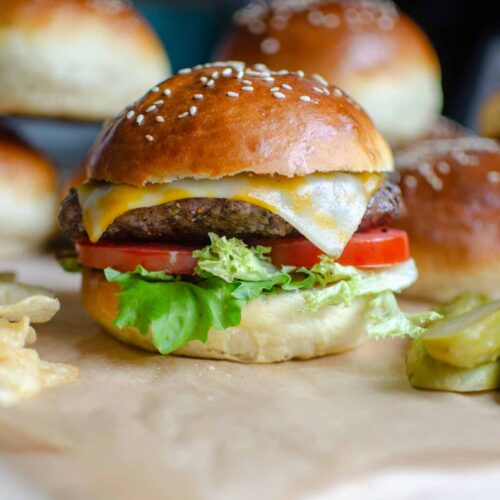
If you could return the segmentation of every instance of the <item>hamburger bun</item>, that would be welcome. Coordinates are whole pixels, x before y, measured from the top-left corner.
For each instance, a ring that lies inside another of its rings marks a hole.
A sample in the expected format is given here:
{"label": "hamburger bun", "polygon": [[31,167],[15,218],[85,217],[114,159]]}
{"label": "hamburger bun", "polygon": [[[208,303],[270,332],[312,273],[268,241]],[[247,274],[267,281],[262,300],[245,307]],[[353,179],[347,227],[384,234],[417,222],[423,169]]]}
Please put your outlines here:
{"label": "hamburger bun", "polygon": [[438,58],[426,35],[410,18],[398,11],[392,2],[377,0],[360,1],[352,0],[291,2],[286,0],[277,0],[268,7],[261,1],[254,1],[234,15],[235,26],[221,42],[214,55],[215,59],[238,59],[250,64],[263,63],[272,69],[288,68],[292,70],[303,70],[307,73],[319,72],[329,81],[348,91],[368,112],[383,135],[394,145],[423,135],[438,117],[442,104],[441,78]]}
{"label": "hamburger bun", "polygon": [[475,137],[456,139],[425,141],[398,153],[395,159],[400,176],[400,186],[408,212],[398,223],[409,235],[412,253],[419,270],[418,282],[405,292],[407,296],[434,301],[444,301],[466,291],[485,293],[494,298],[500,298],[500,145],[492,140]]}
{"label": "hamburger bun", "polygon": [[91,179],[142,186],[148,183],[164,183],[179,178],[218,178],[245,172],[269,175],[302,176],[318,172],[344,171],[349,172],[382,172],[393,170],[392,152],[366,113],[349,97],[317,75],[310,78],[301,73],[273,72],[259,66],[255,69],[246,68],[242,62],[210,64],[192,69],[181,70],[179,74],[154,88],[143,98],[108,122],[91,149],[87,161],[87,176]]}
{"label": "hamburger bun", "polygon": [[0,113],[7,114],[58,117],[101,121],[117,112],[148,89],[153,84],[169,75],[169,63],[162,45],[150,26],[132,7],[130,3],[120,0],[0,0],[0,38],[2,42],[0,50]]}
{"label": "hamburger bun", "polygon": [[[251,363],[269,363],[295,359],[307,359],[342,352],[356,347],[365,337],[364,317],[368,307],[369,297],[357,298],[350,307],[334,306],[325,306],[315,312],[298,312],[305,307],[303,291],[294,293],[284,293],[261,297],[247,304],[242,311],[242,320],[240,325],[223,330],[210,329],[207,342],[191,341],[173,354],[198,358],[221,359]],[[107,282],[102,272],[84,269],[82,279],[82,296],[84,305],[91,317],[122,342],[156,352],[150,333],[144,336],[137,329],[128,327],[121,330],[114,326],[113,322],[117,315],[117,293],[121,290],[117,284]]]}
{"label": "hamburger bun", "polygon": [[500,91],[499,89],[487,98],[481,107],[478,120],[478,129],[480,134],[490,138],[500,139]]}
{"label": "hamburger bun", "polygon": [[0,128],[0,259],[25,253],[44,243],[52,234],[55,228],[57,204],[58,200],[56,170],[46,159],[11,132]]}

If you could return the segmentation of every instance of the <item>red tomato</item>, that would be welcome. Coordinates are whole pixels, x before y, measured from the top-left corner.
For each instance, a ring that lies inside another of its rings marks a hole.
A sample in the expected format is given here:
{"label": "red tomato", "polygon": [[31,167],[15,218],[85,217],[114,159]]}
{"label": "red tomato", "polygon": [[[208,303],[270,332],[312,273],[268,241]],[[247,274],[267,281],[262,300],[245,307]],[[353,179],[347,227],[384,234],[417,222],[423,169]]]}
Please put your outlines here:
{"label": "red tomato", "polygon": [[196,247],[180,245],[149,243],[125,244],[116,244],[105,242],[92,243],[87,240],[81,240],[76,243],[79,262],[85,266],[97,269],[103,269],[110,267],[122,272],[133,271],[139,265],[150,271],[164,271],[174,274],[191,274],[196,264],[196,260],[191,256]]}
{"label": "red tomato", "polygon": [[[407,234],[402,230],[386,228],[379,228],[355,233],[346,246],[343,253],[337,262],[344,265],[349,265],[357,267],[377,267],[388,266],[398,263],[404,262],[409,259],[409,246]],[[275,265],[287,265],[310,268],[318,262],[323,252],[307,239],[300,237],[298,238],[287,238],[272,240],[258,240],[258,244],[271,247],[271,259]]]}
{"label": "red tomato", "polygon": [[[110,267],[123,272],[133,271],[139,264],[149,271],[164,271],[174,274],[191,274],[197,262],[191,255],[197,247],[157,243],[116,244],[105,242],[91,243],[87,240],[81,240],[76,243],[79,262],[88,267],[99,269]],[[406,261],[409,257],[409,247],[407,235],[403,230],[381,228],[355,233],[346,246],[342,255],[337,261],[341,264],[359,267],[376,267],[387,266]],[[323,252],[304,237],[298,238],[285,238],[273,240],[258,240],[255,244],[271,247],[271,259],[275,265],[287,265],[310,268],[317,263]]]}

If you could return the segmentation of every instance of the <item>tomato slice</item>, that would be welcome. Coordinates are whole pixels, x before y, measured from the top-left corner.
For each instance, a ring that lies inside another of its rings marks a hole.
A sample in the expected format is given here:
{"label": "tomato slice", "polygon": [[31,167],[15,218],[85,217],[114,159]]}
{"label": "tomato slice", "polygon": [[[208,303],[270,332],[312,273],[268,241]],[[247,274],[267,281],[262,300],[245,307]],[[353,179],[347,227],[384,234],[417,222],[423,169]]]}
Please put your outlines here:
{"label": "tomato slice", "polygon": [[[378,228],[355,233],[346,246],[343,253],[337,262],[344,265],[349,265],[357,267],[382,267],[404,262],[409,259],[409,244],[406,232],[397,229],[387,228]],[[286,265],[309,268],[318,262],[323,252],[307,239],[302,237],[271,240],[260,240],[254,243],[271,247],[271,259],[275,265]]]}
{"label": "tomato slice", "polygon": [[[91,243],[87,240],[81,240],[76,243],[79,262],[88,267],[99,269],[111,267],[122,272],[133,271],[139,264],[149,271],[164,271],[174,274],[192,274],[197,261],[192,256],[192,252],[200,247],[180,245],[155,243],[117,244],[106,242]],[[346,246],[342,255],[337,261],[341,264],[359,267],[382,267],[404,262],[409,259],[409,247],[407,235],[402,229],[379,228],[355,233]],[[309,268],[318,262],[323,252],[304,237],[260,240],[251,243],[271,247],[271,260],[276,265],[286,265]]]}
{"label": "tomato slice", "polygon": [[105,242],[92,243],[87,240],[81,240],[76,243],[79,262],[88,267],[96,269],[103,269],[110,267],[122,272],[132,271],[139,265],[150,271],[164,271],[174,274],[192,274],[197,261],[192,256],[193,251],[200,247],[169,244],[146,243],[136,244],[116,244]]}

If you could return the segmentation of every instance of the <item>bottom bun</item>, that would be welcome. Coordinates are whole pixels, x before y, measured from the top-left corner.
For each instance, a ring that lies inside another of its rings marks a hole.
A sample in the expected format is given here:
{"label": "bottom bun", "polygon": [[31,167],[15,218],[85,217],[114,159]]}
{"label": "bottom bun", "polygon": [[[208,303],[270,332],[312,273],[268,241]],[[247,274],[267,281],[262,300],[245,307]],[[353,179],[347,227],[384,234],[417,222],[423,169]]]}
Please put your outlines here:
{"label": "bottom bun", "polygon": [[[175,352],[176,355],[200,358],[219,359],[250,363],[269,363],[295,359],[308,359],[341,352],[357,347],[366,336],[366,332],[364,320],[370,298],[360,298],[355,300],[350,307],[334,306],[325,306],[314,312],[301,312],[305,305],[303,292],[284,292],[270,296],[261,297],[247,304],[242,311],[242,319],[240,325],[223,330],[210,329],[207,342],[194,341],[190,342]],[[136,329],[128,327],[121,330],[114,326],[113,322],[117,314],[117,295],[119,288],[117,284],[107,282],[102,272],[85,269],[83,273],[82,292],[83,302],[89,314],[109,332],[123,342],[152,351],[158,351],[152,342],[150,333],[143,335]]]}

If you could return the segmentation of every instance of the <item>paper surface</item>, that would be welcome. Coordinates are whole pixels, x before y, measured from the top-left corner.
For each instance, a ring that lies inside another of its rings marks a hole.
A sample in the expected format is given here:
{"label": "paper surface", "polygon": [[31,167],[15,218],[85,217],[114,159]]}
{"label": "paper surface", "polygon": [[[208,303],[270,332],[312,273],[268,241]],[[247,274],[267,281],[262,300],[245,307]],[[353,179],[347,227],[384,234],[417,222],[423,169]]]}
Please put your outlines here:
{"label": "paper surface", "polygon": [[[47,286],[59,292],[62,310],[49,324],[39,326],[37,348],[43,358],[77,365],[81,371],[81,381],[45,391],[38,397],[8,409],[0,409],[0,464],[9,468],[47,498],[82,499],[121,498],[230,499],[333,498],[337,499],[500,498],[500,392],[466,395],[417,391],[408,386],[404,366],[404,341],[373,341],[350,353],[309,361],[260,366],[157,356],[126,347],[101,331],[84,313],[77,294],[78,276],[66,274],[47,259],[20,263],[15,266],[21,280]],[[14,266],[0,263],[0,272]]]}

